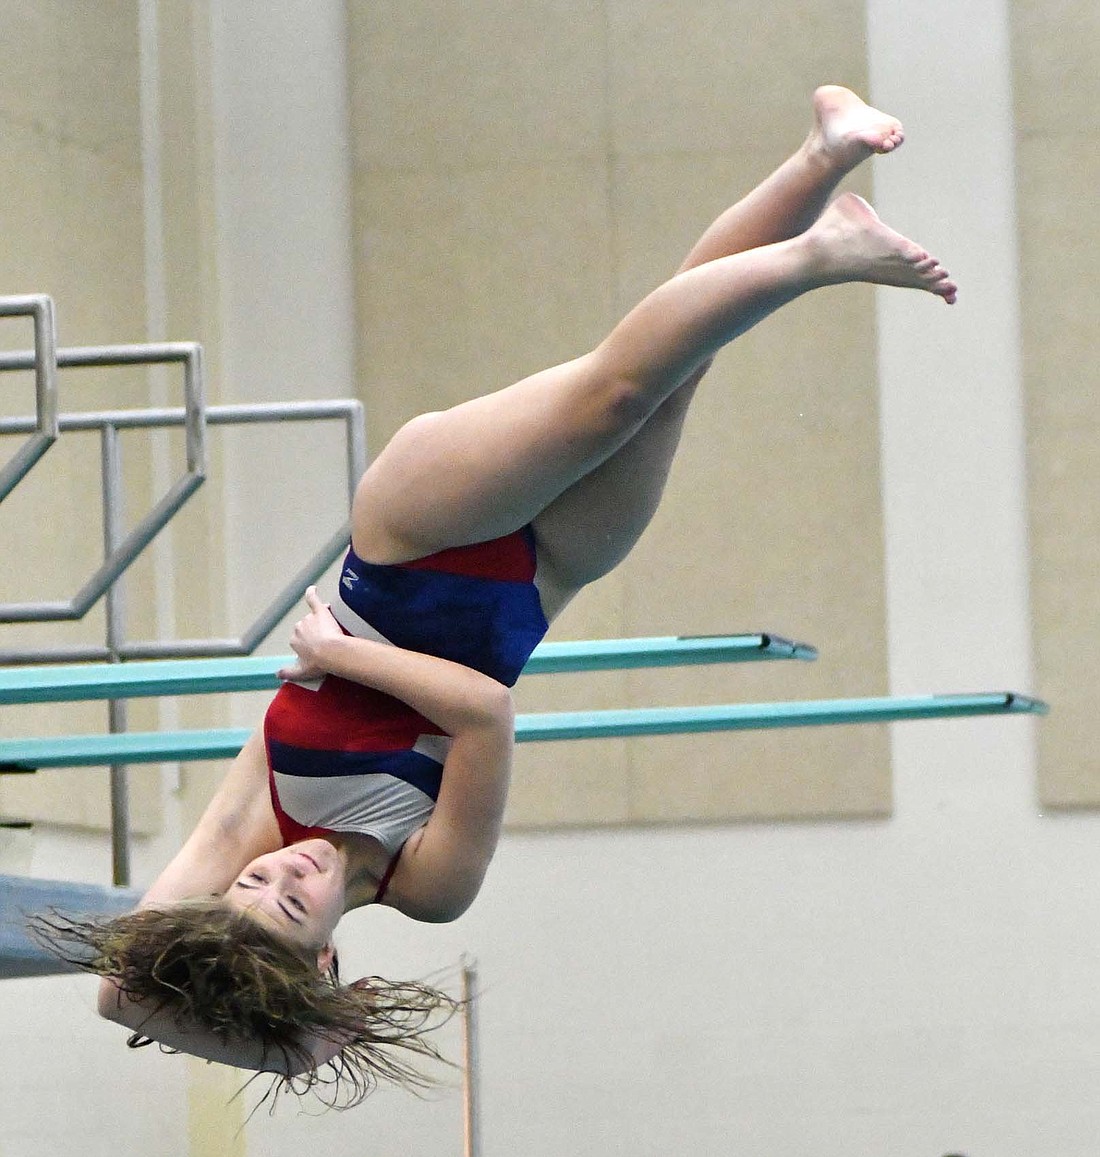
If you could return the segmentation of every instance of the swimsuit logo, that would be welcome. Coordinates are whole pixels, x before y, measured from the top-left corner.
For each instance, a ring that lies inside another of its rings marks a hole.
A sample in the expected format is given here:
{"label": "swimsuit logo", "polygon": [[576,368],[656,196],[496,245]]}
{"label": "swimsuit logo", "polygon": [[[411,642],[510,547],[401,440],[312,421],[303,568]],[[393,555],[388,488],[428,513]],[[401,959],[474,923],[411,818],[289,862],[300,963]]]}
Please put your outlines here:
{"label": "swimsuit logo", "polygon": [[352,589],[357,581],[358,577],[352,569],[348,568],[344,570],[341,579],[341,584],[348,589]]}

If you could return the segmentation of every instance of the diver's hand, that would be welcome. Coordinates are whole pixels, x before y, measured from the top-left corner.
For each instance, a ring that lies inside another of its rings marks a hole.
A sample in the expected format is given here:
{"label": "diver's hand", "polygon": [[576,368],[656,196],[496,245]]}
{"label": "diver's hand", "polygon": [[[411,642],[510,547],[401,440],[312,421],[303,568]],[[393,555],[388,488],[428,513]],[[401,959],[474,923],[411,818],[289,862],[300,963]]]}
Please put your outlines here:
{"label": "diver's hand", "polygon": [[289,644],[299,660],[293,665],[281,668],[277,673],[278,678],[285,681],[306,682],[319,679],[328,673],[324,657],[328,644],[344,638],[344,633],[332,615],[328,605],[320,600],[315,586],[310,586],[304,594],[309,612],[296,623]]}

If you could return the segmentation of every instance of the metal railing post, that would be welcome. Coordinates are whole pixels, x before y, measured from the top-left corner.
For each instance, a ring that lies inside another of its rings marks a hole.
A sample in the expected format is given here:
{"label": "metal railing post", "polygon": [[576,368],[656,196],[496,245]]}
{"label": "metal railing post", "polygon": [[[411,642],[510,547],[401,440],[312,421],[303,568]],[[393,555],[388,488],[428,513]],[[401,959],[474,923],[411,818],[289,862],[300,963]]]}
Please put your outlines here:
{"label": "metal railing post", "polygon": [[[162,342],[58,349],[53,301],[44,294],[0,297],[0,317],[25,315],[34,318],[34,350],[0,351],[0,372],[33,370],[37,387],[34,418],[0,418],[0,435],[25,435],[28,440],[0,471],[0,502],[26,474],[62,432],[82,430],[100,433],[104,562],[71,599],[0,605],[0,623],[79,620],[103,596],[107,632],[102,646],[66,645],[4,652],[0,662],[14,664],[56,661],[121,663],[131,659],[247,655],[267,637],[306,588],[343,553],[350,533],[349,525],[341,526],[239,638],[129,641],[123,580],[126,571],[205,479],[207,425],[338,420],[345,422],[348,501],[367,463],[361,402],[350,400],[241,405],[209,408],[206,404],[203,350],[197,342]],[[183,407],[59,415],[57,369],[165,364],[183,364]],[[184,427],[186,470],[131,530],[127,531],[121,456],[121,431],[159,428]],[[113,877],[115,885],[129,885],[131,873],[130,799],[128,765],[110,766],[110,786]],[[121,735],[128,731],[128,705],[124,696],[108,700],[108,732]]]}
{"label": "metal railing post", "polygon": [[464,1157],[480,1157],[481,1146],[480,1131],[480,1077],[477,1008],[478,994],[477,990],[478,974],[476,961],[469,957],[463,957],[461,974],[463,1023],[464,1115]]}
{"label": "metal railing post", "polygon": [[[103,524],[105,556],[109,557],[122,539],[124,532],[123,482],[119,431],[115,425],[105,424],[101,432]],[[129,886],[131,873],[130,858],[130,809],[128,767],[117,763],[109,768],[113,883],[117,886]],[[106,642],[111,663],[119,662],[119,647],[124,640],[125,626],[125,611],[124,578],[120,575],[105,592]],[[128,731],[128,700],[112,698],[108,704],[108,724],[111,734]]]}
{"label": "metal railing post", "polygon": [[58,421],[57,351],[55,310],[52,299],[42,294],[0,297],[0,317],[28,315],[32,317],[34,330],[34,349],[28,368],[34,368],[36,388],[36,414],[30,438],[0,471],[0,503],[58,438]]}

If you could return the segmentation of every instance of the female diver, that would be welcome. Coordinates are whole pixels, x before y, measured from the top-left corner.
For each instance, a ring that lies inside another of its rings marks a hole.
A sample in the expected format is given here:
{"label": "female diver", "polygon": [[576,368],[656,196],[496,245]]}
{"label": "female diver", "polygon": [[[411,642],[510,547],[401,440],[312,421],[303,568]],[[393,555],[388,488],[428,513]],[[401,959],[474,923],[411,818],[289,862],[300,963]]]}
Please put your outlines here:
{"label": "female diver", "polygon": [[706,230],[676,274],[637,305],[594,350],[501,390],[407,423],[366,471],[353,500],[351,545],[330,610],[312,589],[290,644],[297,656],[259,731],[247,742],[190,838],[130,915],[101,923],[40,916],[37,933],[67,958],[101,975],[99,1012],[131,1030],[130,1044],[150,1043],[314,1086],[333,1079],[353,1104],[380,1078],[415,1083],[417,1057],[436,1054],[423,1034],[447,998],[424,986],[368,978],[343,987],[334,973],[333,930],[346,910],[380,902],[420,921],[453,921],[475,898],[498,841],[512,755],[513,708],[509,690],[549,623],[580,589],[615,568],[640,537],[660,499],[691,398],[717,351],[780,307],[810,290],[847,281],[915,288],[954,303],[957,287],[936,258],[883,223],[866,203],[850,192],[830,200],[839,181],[869,155],[892,152],[903,140],[901,125],[844,89],[829,85],[815,92],[813,129],[796,153]]}

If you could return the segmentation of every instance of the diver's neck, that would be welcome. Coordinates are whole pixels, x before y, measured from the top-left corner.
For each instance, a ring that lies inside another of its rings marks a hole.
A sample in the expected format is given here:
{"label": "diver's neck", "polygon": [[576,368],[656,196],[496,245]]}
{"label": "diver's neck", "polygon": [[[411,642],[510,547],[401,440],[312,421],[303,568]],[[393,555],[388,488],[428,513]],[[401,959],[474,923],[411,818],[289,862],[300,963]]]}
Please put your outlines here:
{"label": "diver's neck", "polygon": [[324,837],[336,850],[344,873],[345,893],[344,912],[364,906],[374,901],[381,881],[392,858],[388,850],[375,838],[361,833],[349,832],[331,832]]}

